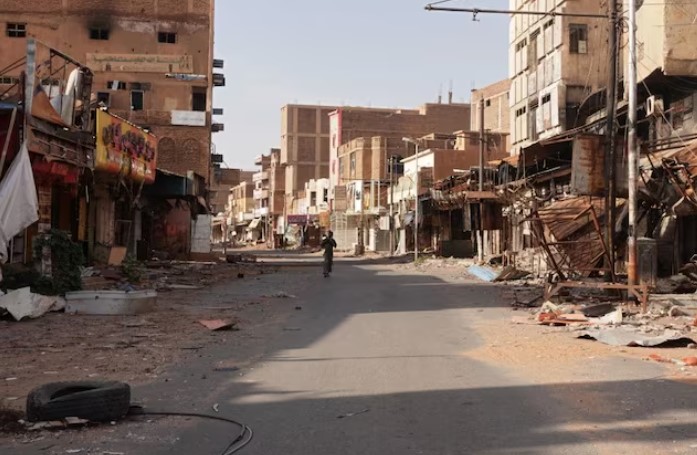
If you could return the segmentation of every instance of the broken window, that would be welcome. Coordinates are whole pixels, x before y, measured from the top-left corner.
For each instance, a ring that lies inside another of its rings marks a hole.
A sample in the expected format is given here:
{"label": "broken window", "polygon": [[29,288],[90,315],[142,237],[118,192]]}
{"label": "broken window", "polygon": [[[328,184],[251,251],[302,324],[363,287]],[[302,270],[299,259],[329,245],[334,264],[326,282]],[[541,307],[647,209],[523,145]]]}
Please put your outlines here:
{"label": "broken window", "polygon": [[177,34],[172,32],[159,32],[158,35],[158,43],[172,44],[176,44],[177,40]]}
{"label": "broken window", "polygon": [[121,81],[108,81],[107,83],[107,87],[108,89],[113,91],[120,90],[126,90],[126,83]]}
{"label": "broken window", "polygon": [[134,111],[142,111],[144,108],[144,92],[135,90],[131,92],[131,109]]}
{"label": "broken window", "polygon": [[102,103],[109,108],[110,104],[110,93],[106,92],[97,92],[97,101],[98,103]]}
{"label": "broken window", "polygon": [[8,37],[15,38],[21,38],[26,37],[26,23],[7,23],[6,28],[6,33]]}
{"label": "broken window", "polygon": [[96,27],[98,28],[91,28],[90,31],[90,39],[93,40],[109,40],[109,38],[110,32],[108,28],[102,28]]}
{"label": "broken window", "polygon": [[586,24],[569,24],[570,36],[570,53],[575,54],[586,54],[588,51],[588,28]]}
{"label": "broken window", "polygon": [[207,89],[203,87],[192,87],[192,110],[194,111],[205,112],[207,109]]}

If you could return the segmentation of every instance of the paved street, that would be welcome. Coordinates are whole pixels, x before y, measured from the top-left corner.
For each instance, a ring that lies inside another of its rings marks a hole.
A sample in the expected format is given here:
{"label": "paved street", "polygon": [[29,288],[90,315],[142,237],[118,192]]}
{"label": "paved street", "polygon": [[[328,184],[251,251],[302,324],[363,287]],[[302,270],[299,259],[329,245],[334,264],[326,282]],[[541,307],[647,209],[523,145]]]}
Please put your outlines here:
{"label": "paved street", "polygon": [[[650,379],[663,374],[656,364],[611,358],[579,361],[578,370],[569,372],[568,382],[558,383],[530,379],[526,373],[469,358],[467,352],[478,347],[482,340],[473,328],[481,319],[500,319],[504,325],[511,314],[495,287],[473,282],[454,284],[423,275],[401,275],[390,267],[339,266],[331,280],[309,279],[303,297],[304,310],[295,315],[263,359],[240,377],[223,384],[218,394],[222,409],[253,427],[256,437],[246,454],[542,454],[696,453],[694,387],[689,385]],[[184,433],[178,453],[188,453],[200,444],[202,431],[214,448],[215,436],[203,429],[207,424]]]}
{"label": "paved street", "polygon": [[[290,304],[303,306],[278,326],[270,344],[253,352],[232,352],[223,344],[194,362],[174,368],[171,382],[138,388],[134,397],[157,409],[213,412],[210,407],[217,403],[221,414],[241,420],[253,428],[256,438],[242,453],[251,454],[628,454],[697,453],[694,385],[667,381],[659,364],[617,357],[582,358],[562,372],[553,361],[545,368],[506,365],[471,354],[483,346],[482,326],[509,325],[510,310],[500,298],[500,288],[463,279],[456,282],[413,272],[399,266],[357,265],[348,262],[337,265],[335,277],[325,279],[308,271],[306,287]],[[128,424],[94,441],[84,453],[102,453],[94,448],[132,455],[175,454],[218,454],[237,429],[215,423],[169,419],[136,425]],[[65,453],[65,449],[53,452],[44,441],[5,453]],[[241,365],[241,369],[214,373],[214,364]],[[244,363],[244,356],[257,359]],[[62,436],[62,445],[72,437]]]}

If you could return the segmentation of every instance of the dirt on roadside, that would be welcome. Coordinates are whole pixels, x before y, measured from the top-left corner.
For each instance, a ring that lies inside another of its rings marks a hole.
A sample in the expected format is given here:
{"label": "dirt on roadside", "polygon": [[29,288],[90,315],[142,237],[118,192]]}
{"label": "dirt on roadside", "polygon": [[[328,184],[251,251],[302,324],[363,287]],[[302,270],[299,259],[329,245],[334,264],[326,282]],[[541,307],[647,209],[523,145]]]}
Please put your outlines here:
{"label": "dirt on roadside", "polygon": [[[214,268],[207,284],[199,289],[160,291],[155,312],[136,316],[89,316],[52,313],[35,320],[19,322],[0,320],[0,406],[8,410],[23,410],[28,392],[39,385],[50,382],[80,380],[122,380],[134,385],[156,381],[171,364],[192,356],[211,343],[223,343],[250,336],[255,327],[298,304],[292,300],[292,294],[302,285],[304,270],[280,269],[261,265],[246,267],[242,277],[238,267],[222,264]],[[199,320],[225,320],[233,323],[233,331],[212,331],[202,325]]]}

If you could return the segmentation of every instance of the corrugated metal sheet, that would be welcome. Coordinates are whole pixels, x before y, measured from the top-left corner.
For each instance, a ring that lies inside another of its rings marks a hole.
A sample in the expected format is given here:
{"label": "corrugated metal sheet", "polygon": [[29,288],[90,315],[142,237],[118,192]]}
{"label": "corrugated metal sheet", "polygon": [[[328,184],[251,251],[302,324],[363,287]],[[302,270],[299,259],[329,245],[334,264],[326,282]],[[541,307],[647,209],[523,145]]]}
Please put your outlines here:
{"label": "corrugated metal sheet", "polygon": [[577,136],[573,144],[572,172],[570,185],[572,193],[583,196],[602,196],[605,188],[605,156],[603,146],[603,137],[596,135],[584,135],[582,136]]}

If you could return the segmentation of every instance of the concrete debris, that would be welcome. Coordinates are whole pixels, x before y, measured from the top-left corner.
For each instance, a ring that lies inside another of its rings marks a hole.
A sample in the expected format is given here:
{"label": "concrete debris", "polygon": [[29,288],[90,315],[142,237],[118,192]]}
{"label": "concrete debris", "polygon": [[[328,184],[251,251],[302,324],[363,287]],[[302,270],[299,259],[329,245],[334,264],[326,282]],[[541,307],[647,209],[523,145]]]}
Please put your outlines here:
{"label": "concrete debris", "polygon": [[157,292],[153,290],[128,292],[126,291],[83,291],[67,293],[66,296],[67,303],[66,312],[72,314],[95,315],[135,315],[152,312],[156,306],[157,300]]}
{"label": "concrete debris", "polygon": [[349,413],[344,414],[337,416],[338,419],[342,419],[356,416],[357,415],[358,415],[369,412],[371,410],[366,408],[360,411]]}
{"label": "concrete debris", "polygon": [[692,337],[679,331],[670,329],[657,329],[654,334],[640,328],[625,325],[617,327],[608,327],[587,329],[578,333],[578,338],[586,338],[593,339],[612,346],[626,346],[655,347],[665,345],[669,343],[677,343],[687,345],[688,342],[696,342]]}
{"label": "concrete debris", "polygon": [[505,266],[501,271],[495,278],[494,281],[498,282],[507,281],[519,280],[519,279],[527,277],[531,273],[525,271],[519,270],[512,266]]}
{"label": "concrete debris", "polygon": [[295,296],[282,291],[280,291],[267,296],[272,298],[289,299],[294,299],[297,297]]}
{"label": "concrete debris", "polygon": [[207,328],[212,331],[232,330],[235,326],[237,324],[231,321],[221,320],[200,320],[199,323]]}
{"label": "concrete debris", "polygon": [[0,314],[7,312],[17,321],[27,318],[35,319],[40,317],[49,312],[60,311],[66,308],[65,300],[59,297],[53,297],[45,296],[33,293],[29,287],[25,287],[0,296]]}
{"label": "concrete debris", "polygon": [[603,303],[599,304],[589,305],[582,309],[583,314],[588,317],[600,317],[612,312],[615,310],[615,305],[608,303]]}

